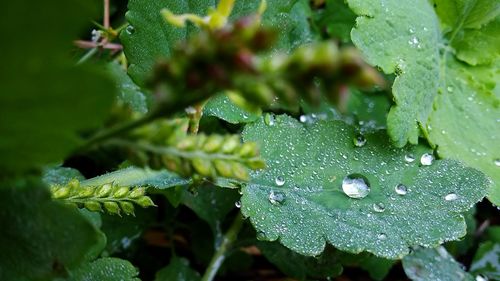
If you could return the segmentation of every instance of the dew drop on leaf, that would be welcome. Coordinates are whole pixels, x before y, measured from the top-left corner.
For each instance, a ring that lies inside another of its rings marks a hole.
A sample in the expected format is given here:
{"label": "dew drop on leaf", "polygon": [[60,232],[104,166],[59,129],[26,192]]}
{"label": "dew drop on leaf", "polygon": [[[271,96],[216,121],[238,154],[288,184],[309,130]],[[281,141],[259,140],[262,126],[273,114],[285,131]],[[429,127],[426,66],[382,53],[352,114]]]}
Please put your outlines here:
{"label": "dew drop on leaf", "polygon": [[495,159],[494,162],[495,166],[500,167],[500,159]]}
{"label": "dew drop on leaf", "polygon": [[399,195],[406,195],[408,191],[407,187],[403,184],[398,184],[395,188],[396,193]]}
{"label": "dew drop on leaf", "polygon": [[382,203],[374,203],[373,206],[373,208],[375,212],[379,212],[380,213],[385,211],[385,205]]}
{"label": "dew drop on leaf", "polygon": [[277,186],[283,186],[285,184],[285,180],[282,176],[278,176],[277,178],[276,176],[275,182]]}
{"label": "dew drop on leaf", "polygon": [[130,35],[134,34],[135,30],[135,28],[131,25],[129,25],[128,27],[127,25],[126,32],[129,36]]}
{"label": "dew drop on leaf", "polygon": [[384,233],[380,233],[377,238],[380,240],[385,240],[387,237],[388,236]]}
{"label": "dew drop on leaf", "polygon": [[426,153],[422,155],[420,159],[421,164],[425,166],[431,166],[434,160],[434,156],[433,155],[429,153]]}
{"label": "dew drop on leaf", "polygon": [[261,231],[258,231],[256,235],[256,238],[259,240],[267,240],[267,234],[266,236],[265,232]]}
{"label": "dew drop on leaf", "polygon": [[267,113],[264,118],[264,121],[266,125],[273,126],[275,123],[275,119],[273,115],[268,113]]}
{"label": "dew drop on leaf", "polygon": [[365,197],[369,194],[370,190],[370,185],[368,179],[362,175],[358,174],[350,174],[343,179],[342,184],[342,190],[348,197],[353,198],[360,199]]}
{"label": "dew drop on leaf", "polygon": [[235,207],[238,208],[242,207],[241,206],[241,201],[236,201],[235,203]]}
{"label": "dew drop on leaf", "polygon": [[268,198],[270,203],[274,205],[281,204],[285,201],[286,196],[284,193],[280,192],[271,191]]}
{"label": "dew drop on leaf", "polygon": [[454,193],[450,193],[448,194],[443,198],[447,201],[453,201],[457,199],[458,199],[458,195]]}
{"label": "dew drop on leaf", "polygon": [[414,155],[410,154],[406,154],[404,158],[405,158],[405,162],[410,163],[414,161],[415,159]]}
{"label": "dew drop on leaf", "polygon": [[451,93],[452,91],[453,93],[453,87],[449,86],[447,87],[447,91]]}
{"label": "dew drop on leaf", "polygon": [[357,135],[354,139],[353,141],[355,146],[357,147],[361,147],[365,145],[367,141],[365,137],[362,135]]}

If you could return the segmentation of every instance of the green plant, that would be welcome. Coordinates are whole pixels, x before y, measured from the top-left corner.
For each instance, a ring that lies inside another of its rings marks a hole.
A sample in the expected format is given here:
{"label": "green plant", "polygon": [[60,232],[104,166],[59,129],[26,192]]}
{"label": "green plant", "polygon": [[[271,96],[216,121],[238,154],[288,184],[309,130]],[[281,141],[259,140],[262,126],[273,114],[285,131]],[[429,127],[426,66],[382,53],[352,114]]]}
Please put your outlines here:
{"label": "green plant", "polygon": [[[7,2],[0,22],[6,27],[0,33],[7,43],[0,56],[8,67],[0,70],[0,167],[0,280],[206,280],[333,280],[338,277],[353,280],[499,280],[500,236],[497,207],[500,203],[500,3],[495,0],[362,0],[190,1],[131,0],[127,3],[104,0],[103,23],[90,28],[89,18],[99,19],[95,6],[83,0],[49,1],[41,3]],[[92,35],[90,40],[76,40],[72,53],[69,45],[83,29]]]}

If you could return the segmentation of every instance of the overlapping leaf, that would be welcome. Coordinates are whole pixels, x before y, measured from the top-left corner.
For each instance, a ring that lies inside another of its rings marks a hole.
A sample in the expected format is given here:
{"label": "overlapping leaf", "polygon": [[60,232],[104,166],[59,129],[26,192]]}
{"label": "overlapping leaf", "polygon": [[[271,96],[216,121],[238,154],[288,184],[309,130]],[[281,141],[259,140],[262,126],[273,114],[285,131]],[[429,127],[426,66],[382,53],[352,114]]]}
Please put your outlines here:
{"label": "overlapping leaf", "polygon": [[108,257],[106,258],[101,258],[80,267],[71,272],[71,278],[68,280],[77,281],[114,281],[118,280],[125,281],[141,281],[137,278],[138,272],[130,262],[117,258]]}
{"label": "overlapping leaf", "polygon": [[203,108],[203,115],[216,117],[233,124],[253,122],[253,121],[257,120],[260,115],[252,112],[249,112],[241,108],[236,105],[224,94],[220,94],[211,98]]}
{"label": "overlapping leaf", "polygon": [[[462,213],[483,197],[489,184],[488,179],[481,173],[452,160],[436,160],[431,166],[422,166],[418,159],[429,150],[422,146],[398,149],[391,147],[384,131],[366,137],[366,145],[357,148],[353,143],[355,136],[353,128],[340,121],[322,121],[306,126],[287,116],[278,116],[269,125],[262,121],[247,125],[244,132],[244,141],[257,141],[261,148],[261,154],[268,166],[266,170],[254,173],[251,183],[243,189],[242,211],[266,240],[278,240],[284,245],[300,254],[315,255],[321,253],[327,241],[339,249],[351,252],[367,251],[386,258],[398,258],[407,254],[411,246],[422,245],[427,246],[438,245],[444,241],[456,239],[465,235],[465,224]],[[341,189],[343,179],[350,174],[359,174],[367,178],[371,186],[371,192],[363,199],[349,198]],[[394,190],[399,183],[407,186],[407,195],[400,195]],[[413,162],[405,162],[409,159],[416,158]]]}
{"label": "overlapping leaf", "polygon": [[[498,122],[500,114],[500,99],[494,93],[500,69],[495,61],[498,57],[500,45],[498,41],[500,30],[498,23],[500,10],[498,1],[453,1],[449,0],[435,1],[435,10],[430,2],[424,0],[412,1],[407,0],[371,1],[348,0],[350,6],[358,16],[357,25],[351,32],[353,41],[364,53],[371,63],[379,66],[387,73],[395,72],[398,76],[393,84],[393,94],[396,105],[392,107],[388,117],[388,131],[395,144],[403,147],[407,142],[416,143],[421,129],[432,145],[439,147],[438,153],[441,157],[458,159],[490,176],[494,182],[488,198],[495,204],[500,204],[500,162],[494,162],[500,158],[500,127]],[[471,66],[463,62],[474,65],[482,63],[486,65]]]}

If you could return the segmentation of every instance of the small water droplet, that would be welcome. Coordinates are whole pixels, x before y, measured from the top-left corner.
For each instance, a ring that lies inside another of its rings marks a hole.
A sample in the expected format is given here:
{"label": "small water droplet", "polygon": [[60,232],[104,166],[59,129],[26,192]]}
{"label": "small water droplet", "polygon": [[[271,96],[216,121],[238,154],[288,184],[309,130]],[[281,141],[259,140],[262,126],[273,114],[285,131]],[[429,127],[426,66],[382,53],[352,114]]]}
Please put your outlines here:
{"label": "small water droplet", "polygon": [[299,117],[299,121],[302,123],[305,123],[307,120],[307,116],[306,115],[302,115]]}
{"label": "small water droplet", "polygon": [[264,118],[264,121],[267,125],[272,126],[275,124],[275,120],[273,115],[268,113],[267,112]]}
{"label": "small water droplet", "polygon": [[400,195],[406,195],[408,191],[407,187],[403,184],[398,184],[395,188],[396,193]]}
{"label": "small water droplet", "polygon": [[448,92],[452,93],[454,89],[453,88],[452,86],[448,86],[447,89]]}
{"label": "small water droplet", "polygon": [[283,186],[285,184],[285,180],[282,176],[278,176],[277,178],[276,176],[275,182],[277,186]]}
{"label": "small water droplet", "polygon": [[432,165],[433,161],[434,161],[434,157],[433,155],[429,153],[426,153],[421,156],[420,161],[422,165],[427,166]]}
{"label": "small water droplet", "polygon": [[129,35],[130,35],[134,34],[135,30],[135,29],[132,25],[128,25],[126,29],[126,33]]}
{"label": "small water droplet", "polygon": [[385,211],[385,205],[382,203],[374,203],[373,206],[373,208],[375,212],[379,212],[380,213]]}
{"label": "small water droplet", "polygon": [[495,166],[500,167],[500,159],[495,159],[494,162]]}
{"label": "small water droplet", "polygon": [[458,195],[454,193],[450,193],[448,194],[443,198],[447,201],[453,201],[457,199],[458,199]]}
{"label": "small water droplet", "polygon": [[237,208],[241,208],[241,201],[236,201],[235,204],[236,209]]}
{"label": "small water droplet", "polygon": [[368,195],[370,191],[370,187],[368,179],[362,175],[358,174],[350,174],[343,179],[342,184],[342,189],[345,194],[351,198],[361,199]]}
{"label": "small water droplet", "polygon": [[258,231],[256,235],[256,237],[257,239],[262,241],[263,240],[267,240],[267,234],[266,236],[265,232],[261,231]]}
{"label": "small water droplet", "polygon": [[415,159],[414,155],[410,154],[406,154],[404,158],[407,163],[410,163],[414,161]]}
{"label": "small water droplet", "polygon": [[365,145],[367,141],[365,137],[364,136],[360,134],[355,137],[353,141],[355,146],[357,147],[361,147]]}
{"label": "small water droplet", "polygon": [[377,238],[380,240],[385,240],[387,237],[388,236],[384,233],[380,233]]}
{"label": "small water droplet", "polygon": [[271,191],[268,198],[270,203],[275,205],[280,204],[282,204],[285,200],[286,196],[284,193],[280,192]]}

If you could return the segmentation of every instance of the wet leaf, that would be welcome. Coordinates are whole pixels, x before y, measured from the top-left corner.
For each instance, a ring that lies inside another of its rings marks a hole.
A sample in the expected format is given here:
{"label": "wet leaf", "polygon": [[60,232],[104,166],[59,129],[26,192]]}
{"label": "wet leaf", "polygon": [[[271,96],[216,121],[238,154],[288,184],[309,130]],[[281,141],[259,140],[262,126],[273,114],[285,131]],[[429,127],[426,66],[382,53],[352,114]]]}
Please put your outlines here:
{"label": "wet leaf", "polygon": [[197,272],[190,268],[188,259],[183,258],[173,257],[169,265],[157,272],[156,276],[155,281],[168,281],[172,280],[187,281],[195,281],[202,280]]}
{"label": "wet leaf", "polygon": [[479,274],[492,280],[500,280],[500,243],[496,243],[492,241],[488,241],[480,245],[475,255],[470,268],[470,271],[475,274]]}
{"label": "wet leaf", "polygon": [[457,239],[465,235],[466,226],[462,214],[483,197],[490,182],[483,174],[476,170],[465,167],[455,160],[434,160],[428,149],[423,146],[400,148],[391,147],[384,131],[364,136],[366,143],[359,147],[355,145],[356,135],[353,128],[340,121],[319,121],[310,125],[304,125],[286,115],[275,116],[273,125],[266,124],[263,120],[247,125],[243,134],[245,141],[255,141],[261,146],[261,155],[267,163],[267,169],[253,173],[250,184],[243,188],[242,211],[251,221],[264,240],[278,240],[285,246],[303,255],[316,255],[322,252],[326,242],[341,250],[352,252],[368,251],[378,256],[395,259],[407,255],[411,246],[435,246],[445,241]]}
{"label": "wet leaf", "polygon": [[68,280],[77,281],[114,281],[118,280],[125,281],[141,281],[137,277],[138,273],[137,269],[128,261],[117,258],[109,257],[98,259],[90,263],[86,264],[71,272],[71,278]]}

